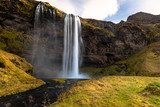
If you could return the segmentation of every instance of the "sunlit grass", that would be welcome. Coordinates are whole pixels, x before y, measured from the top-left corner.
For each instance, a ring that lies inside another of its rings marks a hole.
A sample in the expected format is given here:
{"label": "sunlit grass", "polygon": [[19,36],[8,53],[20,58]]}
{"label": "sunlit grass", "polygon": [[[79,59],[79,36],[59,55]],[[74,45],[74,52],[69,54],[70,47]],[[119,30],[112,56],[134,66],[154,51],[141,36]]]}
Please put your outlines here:
{"label": "sunlit grass", "polygon": [[144,90],[150,83],[159,82],[160,84],[160,78],[158,77],[133,77],[135,76],[129,77],[114,76],[112,77],[105,77],[98,79],[88,80],[79,82],[73,86],[73,88],[60,96],[59,97],[58,101],[51,105],[52,106],[61,107],[65,107],[69,105],[69,107],[79,107],[83,106],[92,107],[105,107],[103,106],[110,107],[137,107],[141,106],[148,107],[153,106],[158,107],[158,104],[160,104],[160,97],[152,94],[152,93],[146,95],[144,92]]}
{"label": "sunlit grass", "polygon": [[51,79],[54,81],[61,83],[66,83],[64,82],[68,79]]}
{"label": "sunlit grass", "polygon": [[14,94],[28,90],[38,87],[46,83],[33,77],[29,74],[25,73],[32,70],[32,66],[24,59],[12,54],[8,53],[4,51],[0,50],[0,97],[8,95]]}

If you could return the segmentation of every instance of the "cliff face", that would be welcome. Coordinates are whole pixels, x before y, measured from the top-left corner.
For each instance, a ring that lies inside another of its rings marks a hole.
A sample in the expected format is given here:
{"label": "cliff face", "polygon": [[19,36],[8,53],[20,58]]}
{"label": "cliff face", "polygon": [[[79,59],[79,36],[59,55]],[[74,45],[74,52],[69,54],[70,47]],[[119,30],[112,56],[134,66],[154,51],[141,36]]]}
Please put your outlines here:
{"label": "cliff face", "polygon": [[[108,64],[112,64],[129,56],[130,56],[145,47],[146,45],[155,41],[159,41],[159,37],[160,28],[158,23],[160,23],[159,16],[156,16],[144,13],[138,13],[128,18],[127,22],[123,21],[117,24],[111,23],[113,22],[102,21],[91,19],[85,19],[81,18],[82,26],[82,35],[85,47],[84,60],[83,66],[104,66]],[[30,41],[26,43],[26,48],[24,49],[20,55],[26,58],[30,61],[29,55],[30,54],[30,49],[32,42],[34,23],[34,12],[38,3],[37,1],[29,0],[22,1],[20,0],[12,0],[8,1],[6,0],[2,0],[0,3],[0,24],[0,28],[6,30],[11,29],[22,34],[23,36],[25,35],[29,35],[29,40]],[[45,11],[46,13],[51,9],[55,9],[56,11],[56,24],[57,28],[56,28],[58,40],[59,42],[57,48],[58,46],[58,51],[60,59],[60,64],[62,60],[61,61],[63,50],[63,35],[64,21],[65,13],[61,11],[56,8],[51,6],[47,3],[43,3],[45,6]],[[46,46],[48,49],[54,52],[52,45],[52,41],[48,39]],[[151,26],[147,24],[156,24],[153,26]],[[152,31],[153,27],[157,31],[155,32],[153,30]],[[47,14],[45,14],[46,18],[48,18]],[[157,36],[152,36],[155,35],[154,33],[156,33],[156,35]],[[47,35],[45,38],[46,38],[47,41]],[[29,7],[31,8],[26,8]],[[28,46],[27,43],[29,44]]]}
{"label": "cliff face", "polygon": [[[85,63],[85,64],[90,65],[103,66],[107,64],[111,64],[117,62],[115,61],[121,60],[129,56],[142,49],[147,44],[147,40],[145,36],[145,32],[139,27],[133,24],[134,23],[125,22],[121,22],[118,24],[117,25],[110,22],[101,22],[101,25],[99,24],[97,29],[94,29],[83,27],[83,32],[82,34],[83,36],[86,49],[85,58],[84,57]],[[93,27],[96,22],[96,19],[94,23],[93,21]],[[85,30],[85,34],[84,32]]]}

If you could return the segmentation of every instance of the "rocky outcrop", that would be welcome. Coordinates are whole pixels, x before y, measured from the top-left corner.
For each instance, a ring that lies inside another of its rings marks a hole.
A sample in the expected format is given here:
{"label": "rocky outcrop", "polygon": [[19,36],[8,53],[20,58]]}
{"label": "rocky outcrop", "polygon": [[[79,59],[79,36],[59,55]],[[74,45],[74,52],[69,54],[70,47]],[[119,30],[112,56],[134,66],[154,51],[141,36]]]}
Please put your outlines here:
{"label": "rocky outcrop", "polygon": [[138,13],[137,13],[128,17],[127,22],[129,22],[141,25],[144,24],[153,24],[160,23],[160,15],[153,15],[148,13],[140,12]]}

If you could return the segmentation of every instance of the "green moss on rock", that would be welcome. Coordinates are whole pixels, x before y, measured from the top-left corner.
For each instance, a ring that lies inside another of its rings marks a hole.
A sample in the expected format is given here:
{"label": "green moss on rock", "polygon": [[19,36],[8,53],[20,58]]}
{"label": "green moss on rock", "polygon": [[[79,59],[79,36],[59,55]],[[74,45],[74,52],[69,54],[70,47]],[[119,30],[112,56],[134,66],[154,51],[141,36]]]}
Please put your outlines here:
{"label": "green moss on rock", "polygon": [[152,83],[151,83],[146,86],[143,91],[144,92],[149,92],[150,94],[159,96],[160,94],[160,83],[156,82]]}
{"label": "green moss on rock", "polygon": [[27,42],[31,39],[30,38],[28,35],[21,34],[23,33],[18,33],[12,30],[7,30],[1,29],[0,32],[0,49],[5,50],[5,51],[18,54],[23,52],[25,50]]}
{"label": "green moss on rock", "polygon": [[35,7],[37,3],[35,0],[1,0],[0,3],[0,7],[2,11],[5,11],[9,13],[14,13],[24,17],[31,18],[35,17],[34,16]]}
{"label": "green moss on rock", "polygon": [[158,24],[146,24],[141,26],[146,32],[146,37],[150,43],[151,42],[156,41],[157,38],[160,38],[160,23],[156,23]]}

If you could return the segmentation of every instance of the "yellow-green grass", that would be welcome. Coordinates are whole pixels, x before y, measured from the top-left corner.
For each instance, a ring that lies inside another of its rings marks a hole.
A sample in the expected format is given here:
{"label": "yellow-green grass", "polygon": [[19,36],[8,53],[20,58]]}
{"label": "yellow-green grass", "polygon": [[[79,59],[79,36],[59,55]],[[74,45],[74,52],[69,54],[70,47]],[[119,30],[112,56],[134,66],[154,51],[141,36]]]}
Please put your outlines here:
{"label": "yellow-green grass", "polygon": [[126,75],[133,76],[137,75],[142,76],[160,76],[160,42],[156,42],[158,43],[153,43],[147,46],[143,49],[137,53],[126,59],[122,61],[117,62],[113,65],[112,65],[102,68],[86,67],[81,69],[82,72],[86,72],[87,73],[91,75],[89,76],[98,76],[96,75],[102,76],[115,75],[122,76]]}
{"label": "yellow-green grass", "polygon": [[68,79],[52,79],[52,80],[60,83],[64,83],[66,82],[64,81]]}
{"label": "yellow-green grass", "polygon": [[[32,67],[25,59],[21,58],[18,56],[8,53],[4,51],[0,50],[0,97],[8,95],[15,94],[17,93],[26,91],[40,86],[46,83],[33,77],[29,74],[27,74],[32,72]],[[25,72],[29,72],[27,73]]]}
{"label": "yellow-green grass", "polygon": [[153,95],[151,91],[146,91],[146,87],[151,86],[147,84],[158,82],[156,84],[160,83],[160,78],[158,77],[147,77],[129,76],[107,76],[109,77],[105,77],[98,79],[93,79],[79,82],[72,87],[72,89],[59,96],[58,101],[52,104],[51,107],[159,107],[160,105],[160,98],[159,96],[154,94]]}

